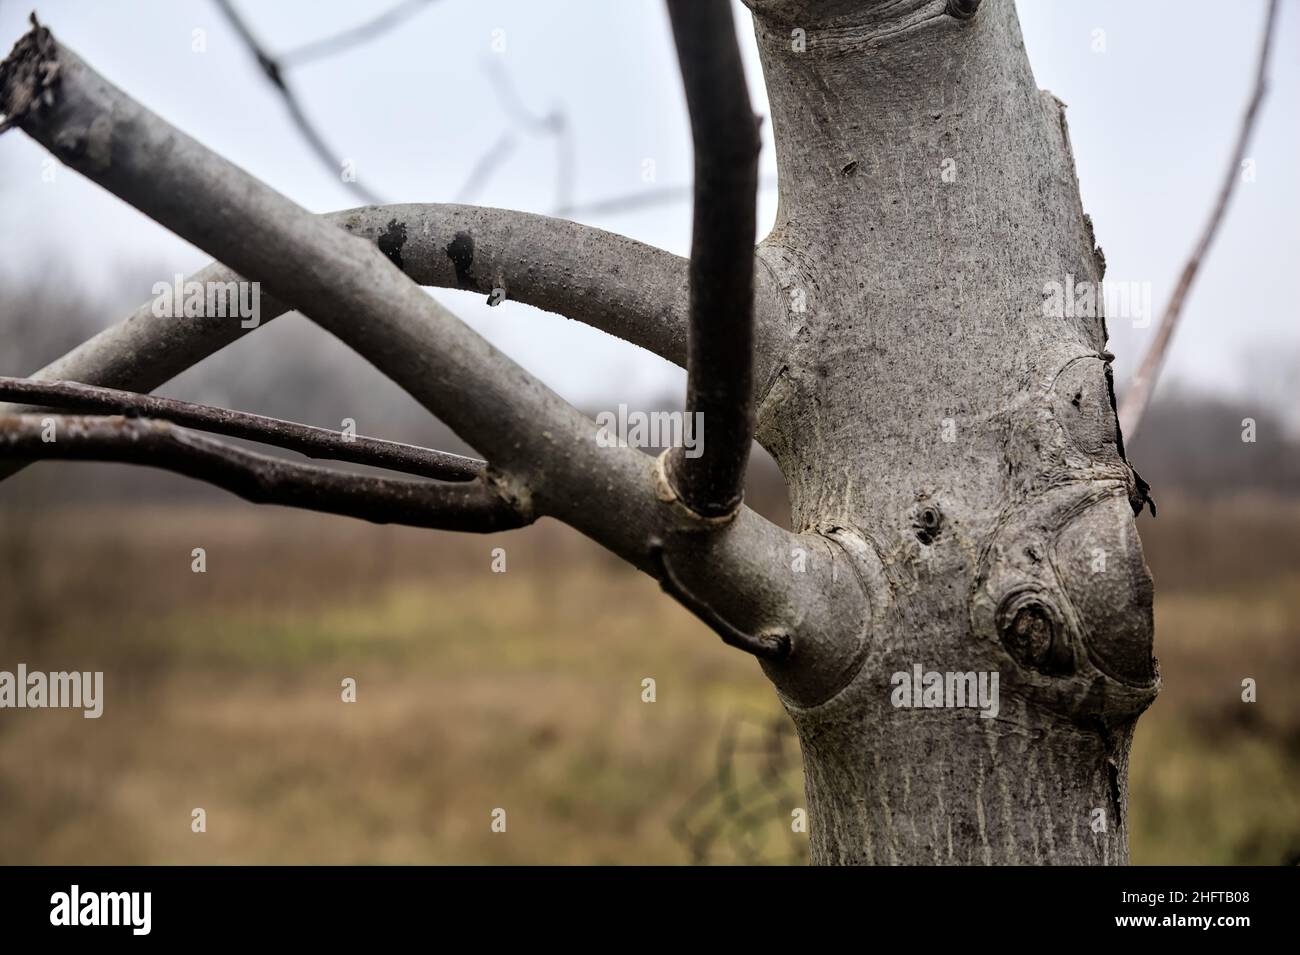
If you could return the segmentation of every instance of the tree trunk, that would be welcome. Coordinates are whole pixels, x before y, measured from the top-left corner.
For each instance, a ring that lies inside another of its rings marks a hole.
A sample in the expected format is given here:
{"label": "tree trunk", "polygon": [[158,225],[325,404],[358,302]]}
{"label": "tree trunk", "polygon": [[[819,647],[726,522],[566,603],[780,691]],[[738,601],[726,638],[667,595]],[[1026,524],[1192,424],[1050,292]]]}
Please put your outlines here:
{"label": "tree trunk", "polygon": [[[769,95],[780,176],[778,223],[758,251],[787,297],[788,344],[769,369],[759,408],[758,438],[776,457],[788,482],[796,531],[818,531],[845,549],[871,596],[872,616],[842,680],[810,688],[765,663],[797,727],[805,765],[813,860],[817,863],[1126,863],[1126,761],[1135,720],[1159,690],[1152,650],[1151,585],[1134,524],[1147,490],[1125,459],[1116,419],[1099,285],[1105,264],[1081,205],[1062,102],[1035,87],[1011,0],[900,0],[888,3],[751,0]],[[997,674],[998,707],[904,705],[918,666],[923,672]]]}

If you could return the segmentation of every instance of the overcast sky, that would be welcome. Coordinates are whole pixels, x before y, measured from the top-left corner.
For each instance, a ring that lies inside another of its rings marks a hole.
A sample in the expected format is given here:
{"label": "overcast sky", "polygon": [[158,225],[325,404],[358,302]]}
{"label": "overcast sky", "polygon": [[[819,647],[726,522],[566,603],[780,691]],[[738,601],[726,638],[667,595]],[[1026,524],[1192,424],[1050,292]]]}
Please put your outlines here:
{"label": "overcast sky", "polygon": [[[290,71],[289,79],[336,154],[353,162],[359,179],[373,191],[395,201],[451,201],[461,193],[483,153],[513,129],[517,146],[469,201],[546,213],[557,203],[555,141],[520,129],[489,80],[487,64],[496,63],[534,114],[562,108],[572,128],[576,167],[573,200],[580,205],[646,190],[690,186],[689,130],[663,3],[653,0],[432,0],[423,11],[367,45]],[[1157,315],[1210,209],[1249,90],[1265,4],[1174,0],[1020,0],[1020,19],[1038,84],[1065,100],[1084,201],[1108,260],[1108,280],[1150,281]],[[336,176],[324,169],[287,120],[285,110],[211,0],[42,0],[35,8],[56,34],[129,94],[308,208],[322,211],[360,204]],[[1243,182],[1188,305],[1164,380],[1199,381],[1222,391],[1247,389],[1255,373],[1244,356],[1295,356],[1300,346],[1293,282],[1300,235],[1298,3],[1283,2],[1267,100],[1248,154],[1255,161],[1256,181]],[[91,288],[110,287],[125,273],[191,271],[208,260],[204,255],[65,168],[45,182],[46,153],[20,133],[0,137],[0,282],[22,280],[67,262]],[[617,393],[640,399],[681,387],[685,376],[653,356],[578,325],[513,303],[488,311],[479,295],[439,291],[438,297],[568,398],[585,403]],[[366,20],[393,0],[286,0],[276,3],[235,0],[264,44],[276,54]],[[679,200],[633,210],[580,214],[575,218],[685,254],[689,245],[690,205]],[[1121,377],[1132,367],[1151,332],[1117,320],[1110,325]],[[756,110],[766,113],[766,100],[746,10],[736,4]],[[0,42],[6,49],[22,32],[32,1],[0,0]],[[773,222],[775,189],[761,195],[760,234]],[[776,170],[769,143],[762,157],[769,180]],[[195,30],[204,30],[205,52],[195,52]],[[647,160],[653,162],[655,183],[642,181]]]}

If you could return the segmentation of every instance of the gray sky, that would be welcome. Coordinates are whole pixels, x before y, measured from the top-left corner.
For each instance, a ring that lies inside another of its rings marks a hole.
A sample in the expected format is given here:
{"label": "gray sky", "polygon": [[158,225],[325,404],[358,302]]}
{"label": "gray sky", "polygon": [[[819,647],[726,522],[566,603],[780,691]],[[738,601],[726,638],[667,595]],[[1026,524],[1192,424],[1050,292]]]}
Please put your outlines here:
{"label": "gray sky", "polygon": [[[367,45],[288,73],[306,109],[340,158],[350,159],[367,187],[394,201],[453,201],[477,161],[513,124],[492,88],[484,65],[495,61],[512,80],[524,105],[537,114],[562,106],[574,131],[578,204],[655,188],[690,186],[690,135],[663,3],[655,0],[435,0],[413,18]],[[1204,220],[1224,169],[1248,91],[1264,12],[1263,0],[1224,5],[1203,0],[1020,1],[1020,18],[1038,83],[1066,102],[1084,201],[1108,261],[1107,280],[1150,282],[1156,318]],[[36,5],[42,20],[117,85],[178,126],[309,208],[321,211],[360,204],[302,143],[276,96],[210,0],[46,0]],[[1231,210],[1188,304],[1163,383],[1181,379],[1239,393],[1263,372],[1260,363],[1300,354],[1300,329],[1291,282],[1300,235],[1300,180],[1293,169],[1300,147],[1298,4],[1284,1],[1271,72],[1271,90],[1247,155],[1255,160],[1256,180],[1239,184]],[[0,139],[0,282],[21,280],[66,263],[92,288],[109,287],[126,273],[191,271],[208,258],[62,166],[49,183],[42,176],[48,155],[19,133]],[[477,294],[437,292],[440,299],[567,398],[586,403],[615,394],[635,400],[683,387],[684,374],[645,352],[583,327],[512,303],[488,311]],[[285,0],[276,3],[235,0],[267,47],[277,53],[364,21],[392,0]],[[549,213],[557,202],[554,140],[517,131],[517,148],[469,201]],[[676,202],[577,219],[685,254],[689,245],[690,204]],[[1152,331],[1112,320],[1112,341],[1122,379],[1131,369]],[[0,0],[0,45],[18,38],[34,1]],[[767,112],[747,12],[736,3],[756,109]],[[773,222],[775,189],[760,197],[760,234]],[[762,156],[769,179],[776,174],[770,144]],[[206,32],[206,52],[193,50],[195,29]],[[642,181],[647,160],[654,164],[655,183]]]}

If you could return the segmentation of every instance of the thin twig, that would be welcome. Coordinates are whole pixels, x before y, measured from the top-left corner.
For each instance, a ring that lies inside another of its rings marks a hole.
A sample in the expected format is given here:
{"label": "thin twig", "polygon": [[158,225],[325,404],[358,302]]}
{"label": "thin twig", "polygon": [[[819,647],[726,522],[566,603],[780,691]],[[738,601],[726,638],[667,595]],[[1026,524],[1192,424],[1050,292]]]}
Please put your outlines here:
{"label": "thin twig", "polygon": [[[620,213],[688,201],[693,197],[692,186],[661,186],[604,198],[574,203],[555,210],[554,215],[569,218]],[[761,177],[758,188],[763,192],[773,190],[778,186],[775,177]]]}
{"label": "thin twig", "polygon": [[754,251],[760,139],[756,118],[751,107],[729,0],[667,0],[687,100],[695,152],[694,208],[691,256],[687,412],[693,422],[700,415],[709,434],[698,457],[687,457],[681,447],[670,452],[665,470],[674,492],[691,511],[708,518],[728,517],[740,506],[743,481],[754,429],[753,375],[754,353]]}
{"label": "thin twig", "polygon": [[506,130],[492,145],[479,156],[466,179],[454,198],[455,203],[467,203],[476,196],[495,172],[510,156],[516,148],[516,137],[512,131]]}
{"label": "thin twig", "polygon": [[483,533],[525,526],[532,516],[502,496],[484,477],[464,483],[439,483],[352,474],[258,454],[177,427],[170,422],[118,416],[92,416],[21,414],[0,416],[0,459],[68,459],[131,463],[157,467],[213,484],[253,503],[282,505],[348,516],[374,522]]}
{"label": "thin twig", "polygon": [[279,55],[278,62],[282,68],[295,67],[311,61],[334,55],[369,41],[375,37],[397,26],[425,8],[433,0],[404,0],[374,17],[356,26],[324,38],[306,43]]}
{"label": "thin twig", "polygon": [[1119,418],[1121,432],[1131,443],[1149,403],[1188,293],[1217,233],[1239,176],[1244,155],[1261,104],[1267,90],[1267,70],[1279,0],[1270,0],[1261,39],[1253,91],[1244,114],[1232,156],[1209,219],[1181,274],[1151,342],[1120,403]]}
{"label": "thin twig", "polygon": [[[552,214],[559,215],[559,210],[571,207],[574,182],[576,178],[576,146],[571,125],[564,109],[558,106],[545,114],[537,115],[527,108],[509,74],[496,59],[489,58],[485,63],[484,68],[503,111],[520,127],[530,135],[541,135],[553,138],[555,145],[555,189]],[[514,138],[507,131],[476,163],[466,184],[458,195],[469,198],[495,168],[506,159],[515,146]]]}
{"label": "thin twig", "polygon": [[355,180],[346,180],[341,178],[342,167],[339,158],[325,141],[323,137],[306,115],[297,97],[285,79],[282,64],[262,46],[229,0],[214,0],[256,59],[263,73],[282,98],[294,123],[308,144],[325,166],[350,190],[368,204],[380,204],[384,200]]}
{"label": "thin twig", "polygon": [[313,457],[368,465],[445,481],[470,481],[481,474],[486,462],[408,444],[361,436],[346,436],[341,432],[267,417],[160,397],[69,382],[0,377],[0,398],[71,411],[117,414],[162,420],[208,432],[270,444]]}

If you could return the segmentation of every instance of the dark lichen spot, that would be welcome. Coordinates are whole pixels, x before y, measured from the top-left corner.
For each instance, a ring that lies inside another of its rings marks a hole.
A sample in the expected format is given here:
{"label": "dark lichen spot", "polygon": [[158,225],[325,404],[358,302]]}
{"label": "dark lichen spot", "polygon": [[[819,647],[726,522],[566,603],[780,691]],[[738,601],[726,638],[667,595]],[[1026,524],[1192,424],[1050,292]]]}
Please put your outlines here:
{"label": "dark lichen spot", "polygon": [[452,241],[446,248],[446,254],[451,261],[455,270],[457,282],[460,287],[468,289],[477,289],[477,280],[473,272],[474,254],[474,242],[472,236],[466,232],[461,232],[456,234]]}
{"label": "dark lichen spot", "polygon": [[377,244],[380,251],[394,263],[399,269],[403,269],[403,263],[402,250],[407,238],[407,229],[405,224],[394,218],[389,223],[385,232],[378,237]]}

